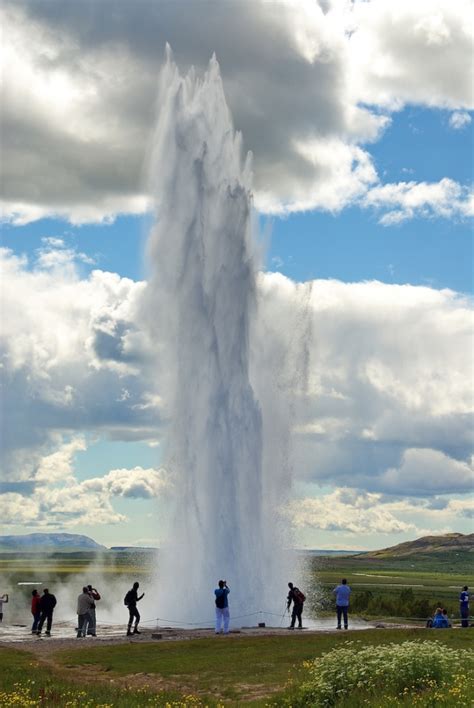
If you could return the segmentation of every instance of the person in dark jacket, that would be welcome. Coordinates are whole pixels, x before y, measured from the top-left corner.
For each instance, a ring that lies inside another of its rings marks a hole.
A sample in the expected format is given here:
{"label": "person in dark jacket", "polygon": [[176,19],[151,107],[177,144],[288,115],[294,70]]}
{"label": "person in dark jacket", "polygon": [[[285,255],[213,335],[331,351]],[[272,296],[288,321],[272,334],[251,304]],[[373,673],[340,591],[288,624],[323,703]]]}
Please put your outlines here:
{"label": "person in dark jacket", "polygon": [[90,596],[93,602],[89,611],[90,617],[90,622],[87,630],[87,634],[96,637],[96,602],[101,601],[101,596],[97,589],[92,587],[92,585],[88,585],[87,588]]}
{"label": "person in dark jacket", "polygon": [[41,615],[40,602],[40,596],[37,590],[35,588],[32,592],[31,608],[31,612],[33,616],[32,634],[36,634]]}
{"label": "person in dark jacket", "polygon": [[466,584],[461,592],[459,598],[460,605],[461,627],[465,628],[469,626],[469,596],[468,587]]}
{"label": "person in dark jacket", "polygon": [[292,582],[288,582],[289,592],[287,598],[287,608],[288,612],[293,601],[293,607],[290,626],[287,628],[294,630],[296,619],[298,619],[298,628],[302,630],[302,614],[304,602],[304,596],[298,588],[294,586]]}
{"label": "person in dark jacket", "polygon": [[[127,630],[127,636],[134,634],[140,634],[138,627],[140,619],[140,615],[137,608],[137,604],[144,596],[143,592],[139,597],[138,594],[139,582],[135,582],[131,590],[128,591],[125,599],[125,603],[128,607],[129,611],[129,620]],[[134,619],[135,621],[134,628],[132,633],[132,626]]]}
{"label": "person in dark jacket", "polygon": [[218,588],[214,589],[215,599],[215,633],[220,634],[222,630],[222,624],[223,626],[223,633],[228,635],[230,616],[228,598],[230,591],[226,580],[218,580]]}
{"label": "person in dark jacket", "polygon": [[6,592],[4,594],[0,596],[0,622],[4,621],[3,620],[3,604],[9,602],[9,596]]}
{"label": "person in dark jacket", "polygon": [[50,593],[48,589],[44,589],[39,603],[41,614],[36,634],[40,637],[45,620],[47,622],[46,633],[45,631],[46,636],[50,636],[51,632],[53,613],[55,607],[57,603],[55,596]]}

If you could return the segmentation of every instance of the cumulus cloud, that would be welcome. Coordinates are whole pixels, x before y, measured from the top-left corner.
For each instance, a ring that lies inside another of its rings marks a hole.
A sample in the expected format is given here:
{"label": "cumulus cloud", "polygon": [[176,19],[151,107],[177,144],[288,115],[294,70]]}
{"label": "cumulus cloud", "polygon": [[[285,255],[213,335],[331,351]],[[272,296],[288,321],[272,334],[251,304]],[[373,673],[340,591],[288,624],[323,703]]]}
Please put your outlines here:
{"label": "cumulus cloud", "polygon": [[[68,261],[68,267],[53,267],[40,256],[29,271],[27,261],[3,249],[0,254],[3,279],[3,317],[0,347],[3,389],[2,394],[2,467],[5,481],[31,479],[40,463],[65,432],[94,430],[105,435],[155,440],[161,416],[158,405],[153,405],[149,397],[154,391],[153,381],[143,376],[150,350],[144,344],[145,330],[140,328],[140,299],[145,286],[114,274],[94,270],[87,279],[80,279],[73,261]],[[123,397],[124,388],[129,394]]]}
{"label": "cumulus cloud", "polygon": [[304,0],[279,2],[277,11],[269,2],[227,3],[210,0],[204,13],[201,5],[190,0],[179,4],[116,0],[112,14],[108,4],[85,0],[80,3],[63,3],[58,0],[8,0],[2,4],[2,25],[5,29],[5,67],[2,93],[4,214],[18,225],[52,214],[70,219],[74,223],[112,219],[119,213],[139,214],[151,208],[142,170],[156,113],[157,77],[168,41],[183,71],[193,65],[202,71],[214,51],[220,62],[226,94],[236,127],[243,132],[244,148],[254,151],[255,203],[264,211],[279,213],[315,208],[335,211],[358,202],[371,187],[380,183],[367,146],[380,137],[390,121],[390,112],[410,103],[454,110],[461,116],[471,105],[472,68],[468,0],[390,3],[385,0],[349,3]]}
{"label": "cumulus cloud", "polygon": [[471,518],[473,511],[473,499],[454,499],[438,497],[433,500],[421,500],[407,496],[401,499],[377,493],[368,493],[352,488],[342,488],[326,494],[294,500],[284,509],[284,513],[295,529],[309,529],[341,532],[357,535],[382,534],[396,534],[425,535],[431,532],[433,524],[443,525],[443,532],[452,532],[462,517]]}
{"label": "cumulus cloud", "polygon": [[112,470],[102,477],[92,477],[79,482],[74,473],[75,453],[87,449],[83,437],[74,437],[70,440],[61,443],[53,453],[44,456],[39,463],[34,477],[32,490],[25,490],[0,494],[0,515],[5,526],[17,526],[21,524],[36,528],[50,527],[69,528],[87,524],[114,524],[126,521],[126,516],[113,509],[113,499],[119,497],[131,499],[145,499],[156,498],[170,487],[169,476],[164,469],[143,468],[139,466],[130,469],[124,468]]}
{"label": "cumulus cloud", "polygon": [[308,528],[332,531],[348,532],[354,534],[390,534],[416,531],[416,525],[402,521],[390,510],[389,505],[380,505],[380,495],[372,494],[367,495],[352,493],[348,495],[346,490],[338,490],[330,494],[320,497],[296,500],[289,505],[286,512],[295,528]]}
{"label": "cumulus cloud", "polygon": [[52,484],[59,482],[66,483],[70,483],[74,481],[73,469],[74,457],[78,451],[83,451],[87,448],[83,438],[78,437],[63,445],[59,449],[52,453],[43,457],[38,466],[34,477],[35,483]]}
{"label": "cumulus cloud", "polygon": [[416,0],[397,0],[396,4],[388,0],[358,1],[353,4],[352,22],[354,31],[350,39],[353,72],[352,76],[358,98],[367,103],[397,109],[408,103],[455,109],[472,107],[473,66],[469,58],[472,46],[472,28],[466,20],[471,14],[470,0]]}
{"label": "cumulus cloud", "polygon": [[455,111],[450,115],[449,122],[449,126],[455,130],[460,130],[468,126],[471,122],[471,117],[469,113],[465,111]]}
{"label": "cumulus cloud", "polygon": [[390,468],[382,475],[382,483],[385,489],[397,493],[402,489],[406,495],[427,494],[466,493],[472,492],[474,488],[474,470],[470,462],[455,460],[437,450],[425,449],[408,449],[404,452],[400,467],[396,468]]}
{"label": "cumulus cloud", "polygon": [[414,217],[439,217],[452,219],[461,218],[474,215],[474,196],[471,190],[448,178],[445,178],[436,183],[401,182],[396,184],[387,184],[371,188],[363,198],[362,205],[385,211],[379,222],[385,225],[397,224]]}
{"label": "cumulus cloud", "polygon": [[131,469],[124,468],[112,470],[103,477],[97,478],[89,479],[82,483],[82,488],[86,491],[106,492],[111,495],[132,498],[148,498],[157,497],[160,492],[168,488],[170,483],[167,475],[164,470],[145,469],[138,466]]}
{"label": "cumulus cloud", "polygon": [[[260,283],[261,329],[256,333],[260,364],[255,374],[255,384],[265,408],[294,422],[294,464],[300,478],[323,485],[357,487],[373,492],[393,492],[396,485],[401,491],[408,481],[407,464],[418,469],[410,488],[413,494],[430,495],[447,489],[468,492],[469,478],[468,465],[472,448],[472,395],[471,386],[472,318],[470,301],[448,290],[440,291],[422,287],[385,285],[377,282],[348,284],[335,281],[317,281],[298,285],[278,273],[262,275]],[[271,397],[276,386],[279,393]]]}
{"label": "cumulus cloud", "polygon": [[[433,500],[433,514],[451,508],[442,495],[464,495],[472,489],[472,392],[471,387],[472,313],[471,300],[452,291],[410,286],[330,281],[296,283],[278,273],[261,273],[258,280],[258,318],[252,323],[251,378],[263,412],[265,468],[269,474],[289,476],[323,486],[357,488],[370,495],[404,495]],[[91,522],[121,519],[109,502],[114,497],[151,498],[164,492],[169,481],[162,471],[140,468],[111,470],[105,476],[77,482],[74,475],[74,457],[82,452],[87,431],[108,439],[145,441],[154,446],[160,443],[166,421],[166,371],[161,369],[159,331],[152,343],[144,310],[147,285],[97,270],[86,278],[26,261],[5,250],[1,254],[3,277],[3,326],[1,335],[3,431],[2,458],[4,503],[11,519],[21,506],[18,519],[38,517],[43,524],[56,507],[64,524],[83,522],[86,508]],[[391,526],[389,516],[373,518],[373,524]],[[98,505],[78,501],[97,495]]]}

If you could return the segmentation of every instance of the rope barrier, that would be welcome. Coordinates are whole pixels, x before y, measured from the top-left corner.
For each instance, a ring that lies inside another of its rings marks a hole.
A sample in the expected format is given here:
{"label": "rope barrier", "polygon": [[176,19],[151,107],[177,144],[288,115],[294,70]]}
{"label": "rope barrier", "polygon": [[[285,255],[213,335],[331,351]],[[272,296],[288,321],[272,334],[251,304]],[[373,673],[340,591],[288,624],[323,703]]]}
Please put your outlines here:
{"label": "rope barrier", "polygon": [[[208,619],[195,622],[158,617],[147,619],[141,619],[139,624],[148,624],[154,622],[163,622],[176,625],[180,627],[185,626],[202,628],[206,626],[214,624],[215,618]],[[356,618],[367,622],[394,621],[427,622],[430,617],[408,617],[396,616],[368,618],[359,615],[351,614],[352,618]],[[264,610],[261,610],[239,615],[232,615],[230,619],[233,621],[250,617],[266,615],[281,618],[283,614]],[[460,624],[464,621],[473,621],[474,617],[470,616],[467,618],[449,618],[452,624]],[[73,618],[55,622],[56,625],[64,625],[73,623],[77,623],[77,616]],[[109,626],[116,626],[121,623],[102,620],[97,624]],[[328,619],[330,615],[319,618],[320,619]]]}

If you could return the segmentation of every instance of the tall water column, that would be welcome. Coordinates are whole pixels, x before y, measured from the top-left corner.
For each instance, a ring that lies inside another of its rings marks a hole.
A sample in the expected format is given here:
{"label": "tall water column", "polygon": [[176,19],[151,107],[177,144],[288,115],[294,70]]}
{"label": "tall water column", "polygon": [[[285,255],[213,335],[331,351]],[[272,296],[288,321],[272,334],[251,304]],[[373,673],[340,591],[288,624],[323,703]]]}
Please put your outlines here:
{"label": "tall water column", "polygon": [[230,606],[236,625],[250,622],[243,615],[275,608],[275,585],[281,552],[270,480],[262,475],[262,413],[249,377],[250,323],[256,315],[256,282],[257,270],[252,233],[251,158],[242,159],[241,137],[234,129],[225,98],[217,60],[213,58],[204,77],[198,79],[193,70],[182,78],[169,52],[160,82],[157,126],[150,163],[151,184],[157,201],[155,224],[150,237],[149,254],[152,265],[150,292],[161,369],[166,372],[160,383],[169,421],[165,444],[165,464],[173,476],[172,517],[166,544],[160,556],[157,599],[159,616],[198,624],[213,617],[213,590],[218,580],[226,578],[231,589]]}

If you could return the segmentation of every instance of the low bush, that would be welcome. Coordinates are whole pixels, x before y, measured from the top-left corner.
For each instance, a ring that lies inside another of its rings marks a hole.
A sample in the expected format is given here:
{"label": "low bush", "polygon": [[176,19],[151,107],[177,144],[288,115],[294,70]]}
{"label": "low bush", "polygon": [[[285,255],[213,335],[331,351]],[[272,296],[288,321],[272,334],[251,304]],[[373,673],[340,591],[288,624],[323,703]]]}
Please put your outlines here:
{"label": "low bush", "polygon": [[469,692],[473,689],[467,677],[474,666],[474,652],[456,650],[434,641],[407,641],[400,644],[393,644],[363,647],[359,642],[345,642],[342,647],[334,649],[318,658],[304,663],[302,673],[290,686],[288,697],[282,703],[297,708],[312,706],[329,707],[339,705],[370,705],[373,697],[377,696],[377,705],[382,705],[381,697],[386,695],[388,704],[394,699],[399,703],[416,704],[418,696],[431,699],[437,694],[437,703],[426,703],[426,705],[470,705]]}

